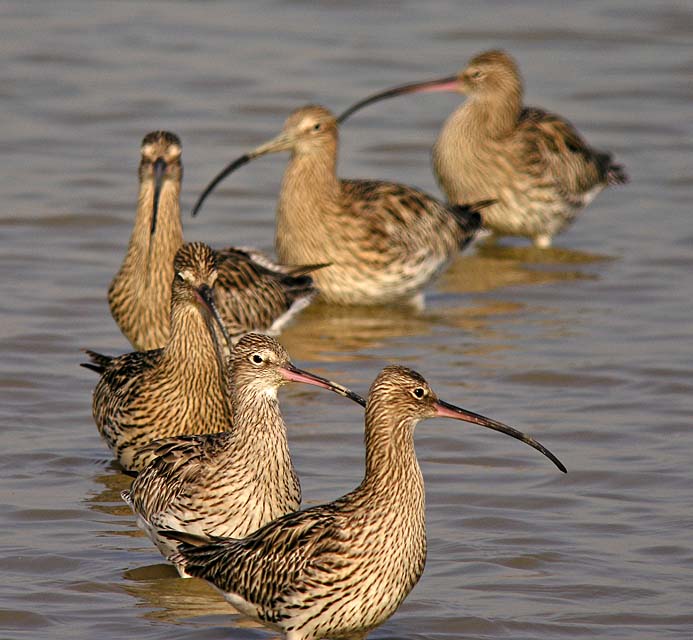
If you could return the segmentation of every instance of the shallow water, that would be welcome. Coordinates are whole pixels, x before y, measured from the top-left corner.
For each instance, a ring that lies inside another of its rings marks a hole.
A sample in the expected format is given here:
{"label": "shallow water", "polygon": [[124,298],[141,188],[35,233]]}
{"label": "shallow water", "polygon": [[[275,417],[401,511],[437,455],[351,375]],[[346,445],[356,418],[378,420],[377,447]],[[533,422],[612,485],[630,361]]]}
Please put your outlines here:
{"label": "shallow water", "polygon": [[[603,193],[552,249],[541,253],[521,243],[471,249],[428,293],[426,311],[310,308],[281,337],[296,363],[364,391],[385,362],[404,362],[422,371],[444,398],[532,433],[561,457],[570,470],[565,477],[539,454],[509,438],[449,421],[429,421],[418,427],[417,448],[427,485],[429,560],[422,580],[396,615],[371,636],[375,638],[455,638],[687,640],[693,637],[693,482],[691,268],[693,10],[682,2],[481,3],[429,2],[347,3],[323,2],[189,3],[23,2],[7,0],[0,5],[2,196],[0,379],[1,450],[0,637],[9,638],[261,639],[272,635],[235,616],[216,593],[200,581],[180,581],[136,528],[118,493],[130,482],[114,467],[90,417],[93,374],[78,367],[85,346],[115,353],[129,348],[108,314],[104,293],[124,251],[134,211],[139,141],[146,132],[162,127],[178,132],[184,143],[184,212],[222,164],[277,132],[288,112],[306,102],[321,102],[337,111],[370,92],[390,85],[449,74],[483,48],[503,46],[517,56],[526,78],[528,101],[568,115],[596,147],[611,149],[628,168],[632,184]],[[395,179],[437,192],[428,163],[429,146],[458,97],[438,94],[383,103],[354,117],[343,127],[340,168],[343,176]],[[307,505],[331,499],[354,487],[362,472],[362,420],[357,407],[320,391],[291,388],[283,393],[283,407]],[[286,157],[260,159],[237,173],[209,200],[199,220],[185,219],[187,238],[272,248],[274,201]]]}

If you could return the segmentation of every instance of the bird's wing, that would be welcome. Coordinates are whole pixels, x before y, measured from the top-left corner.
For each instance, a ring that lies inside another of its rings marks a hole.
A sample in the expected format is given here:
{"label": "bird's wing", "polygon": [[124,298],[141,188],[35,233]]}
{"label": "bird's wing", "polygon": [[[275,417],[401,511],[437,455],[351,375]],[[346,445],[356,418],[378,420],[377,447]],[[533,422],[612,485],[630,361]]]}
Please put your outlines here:
{"label": "bird's wing", "polygon": [[[343,209],[349,217],[349,233],[358,237],[361,244],[369,248],[374,256],[381,256],[380,261],[385,262],[391,258],[401,258],[403,248],[408,255],[416,255],[423,250],[435,251],[440,238],[450,234],[458,235],[458,225],[455,217],[444,204],[424,192],[409,186],[396,183],[367,180],[342,180]],[[356,227],[353,220],[358,220],[361,227]]]}
{"label": "bird's wing", "polygon": [[524,142],[524,152],[530,164],[536,164],[538,174],[550,175],[560,191],[568,197],[577,197],[600,185],[606,185],[609,181],[610,168],[615,167],[612,163],[610,154],[597,151],[588,145],[571,123],[556,114],[534,107],[527,107],[522,111],[518,127],[518,135]]}
{"label": "bird's wing", "polygon": [[143,450],[150,451],[155,457],[133,482],[130,493],[134,511],[153,522],[157,514],[165,512],[174,500],[184,493],[194,493],[204,472],[210,472],[216,454],[230,436],[227,432],[211,434],[180,436],[163,439],[146,446]]}
{"label": "bird's wing", "polygon": [[294,273],[272,268],[269,258],[259,262],[249,253],[241,249],[229,248],[218,252],[220,257],[217,284],[215,288],[217,303],[221,315],[231,335],[237,335],[248,331],[269,329],[277,318],[284,314],[298,298],[314,295],[315,291],[312,278],[306,272],[319,267],[301,267]]}
{"label": "bird's wing", "polygon": [[[304,575],[326,554],[333,556],[341,528],[338,523],[339,517],[332,505],[322,505],[305,511],[289,514],[270,523],[242,540],[218,539],[211,544],[196,546],[186,541],[179,545],[179,551],[171,560],[183,563],[189,574],[206,579],[224,591],[236,594],[266,611],[270,611],[292,594]],[[171,531],[163,534],[171,537]]]}
{"label": "bird's wing", "polygon": [[296,276],[308,274],[329,265],[325,264],[293,265],[287,265],[278,263],[265,253],[254,248],[242,246],[244,247],[234,247],[222,250],[218,253],[232,252],[238,254],[244,254],[256,264],[271,272]]}
{"label": "bird's wing", "polygon": [[129,428],[128,415],[127,409],[142,395],[141,378],[156,365],[161,357],[162,349],[142,352],[133,352],[112,358],[105,369],[95,389],[93,399],[93,413],[95,421],[104,438],[114,447],[117,434]]}

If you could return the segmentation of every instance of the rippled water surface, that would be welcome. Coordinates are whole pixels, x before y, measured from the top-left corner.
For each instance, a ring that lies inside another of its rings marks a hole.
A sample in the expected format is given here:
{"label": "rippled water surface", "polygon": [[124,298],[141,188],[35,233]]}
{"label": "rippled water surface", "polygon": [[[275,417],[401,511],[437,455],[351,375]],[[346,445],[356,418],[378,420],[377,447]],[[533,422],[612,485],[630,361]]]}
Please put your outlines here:
{"label": "rippled water surface", "polygon": [[[448,421],[428,421],[418,427],[417,448],[427,485],[429,558],[422,580],[396,615],[371,635],[375,638],[455,638],[687,640],[693,637],[693,434],[692,415],[693,183],[693,9],[686,2],[412,2],[24,2],[7,0],[0,5],[1,258],[0,459],[0,636],[4,638],[262,639],[273,635],[235,616],[216,593],[199,580],[180,581],[138,529],[118,494],[130,481],[114,467],[90,417],[93,374],[77,366],[86,346],[113,353],[129,350],[107,311],[105,291],[122,257],[134,214],[139,141],[152,128],[178,132],[184,143],[184,212],[223,163],[276,133],[291,109],[312,101],[339,111],[359,97],[390,85],[452,73],[479,50],[502,45],[518,57],[526,80],[528,101],[566,114],[596,146],[612,150],[631,172],[632,184],[603,193],[551,250],[537,251],[518,241],[499,248],[472,247],[428,293],[426,311],[310,308],[281,338],[296,362],[364,391],[385,362],[406,362],[426,375],[443,398],[532,432],[564,460],[570,471],[565,477],[538,453],[506,437]],[[427,161],[438,127],[460,98],[439,93],[385,103],[361,113],[342,128],[340,170],[343,176],[393,178],[438,193]],[[362,418],[357,407],[318,391],[291,388],[283,393],[283,407],[307,504],[330,500],[356,485],[362,473]],[[260,159],[228,180],[196,220],[185,219],[187,238],[272,248],[274,203],[286,157]]]}

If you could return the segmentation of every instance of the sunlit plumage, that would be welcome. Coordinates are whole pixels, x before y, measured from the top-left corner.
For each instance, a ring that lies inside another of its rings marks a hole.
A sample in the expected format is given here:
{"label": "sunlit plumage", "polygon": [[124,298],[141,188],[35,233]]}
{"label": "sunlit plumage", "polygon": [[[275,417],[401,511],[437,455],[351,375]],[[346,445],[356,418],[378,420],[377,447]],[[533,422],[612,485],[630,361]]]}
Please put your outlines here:
{"label": "sunlit plumage", "polygon": [[242,540],[222,539],[211,542],[186,533],[162,531],[163,536],[182,542],[174,558],[191,575],[203,578],[214,584],[239,611],[283,632],[288,640],[316,640],[320,638],[362,638],[394,613],[422,575],[426,557],[426,536],[423,480],[414,450],[413,431],[420,419],[441,416],[476,423],[518,438],[548,456],[564,472],[565,468],[552,454],[532,438],[505,425],[440,401],[420,374],[400,366],[388,366],[378,375],[371,387],[367,401],[365,437],[366,456],[364,480],[354,491],[333,502],[281,517]]}
{"label": "sunlit plumage", "polygon": [[328,302],[342,304],[382,304],[413,299],[442,271],[456,253],[468,244],[480,226],[481,218],[478,212],[487,202],[447,206],[423,192],[401,184],[372,180],[340,180],[336,174],[338,133],[336,119],[326,108],[312,105],[297,109],[289,116],[280,135],[232,163],[213,180],[198,200],[193,212],[198,210],[208,194],[226,175],[251,159],[267,153],[290,151],[291,157],[283,178],[278,204],[275,242],[278,258],[285,263],[330,263],[327,267],[314,273],[321,297]]}
{"label": "sunlit plumage", "polygon": [[624,168],[612,162],[611,154],[590,147],[571,124],[560,116],[540,108],[524,106],[522,80],[515,60],[504,51],[491,50],[475,56],[457,76],[396,87],[358,102],[340,115],[340,121],[364,106],[383,99],[414,92],[456,91],[467,95],[467,100],[447,119],[433,148],[433,168],[439,184],[450,202],[466,202],[490,197],[496,201],[484,211],[484,226],[498,236],[522,236],[531,238],[536,246],[545,247],[551,245],[552,237],[567,227],[605,186],[628,182]]}
{"label": "sunlit plumage", "polygon": [[160,438],[182,434],[214,433],[227,429],[230,423],[230,410],[227,385],[227,369],[224,354],[227,347],[220,341],[221,329],[216,329],[212,292],[217,280],[217,260],[215,252],[201,242],[182,245],[175,256],[171,290],[170,315],[171,332],[165,346],[158,349],[112,357],[88,352],[93,362],[85,366],[102,374],[93,394],[93,416],[100,433],[124,469],[138,473],[154,456],[150,444]]}
{"label": "sunlit plumage", "polygon": [[[124,260],[109,289],[108,298],[112,314],[123,333],[137,350],[145,350],[163,347],[169,336],[170,285],[174,275],[173,258],[183,242],[179,203],[182,177],[181,144],[175,133],[156,131],[145,136],[142,142],[139,172],[139,191],[137,211],[131,236]],[[308,304],[316,293],[309,273],[314,270],[314,266],[282,266],[256,251],[237,248],[227,248],[219,251],[216,297],[218,308],[230,335],[235,338],[248,331],[278,331],[294,315]]]}
{"label": "sunlit plumage", "polygon": [[[161,528],[183,531],[209,538],[213,536],[242,538],[280,516],[298,510],[301,499],[300,485],[289,452],[286,428],[280,411],[277,394],[280,387],[292,381],[325,387],[364,405],[364,400],[344,387],[296,368],[283,347],[270,336],[250,333],[243,336],[233,349],[229,374],[232,429],[221,433],[165,439],[154,451],[155,458],[134,480],[130,490],[121,494],[135,512],[138,523],[167,559],[175,551],[176,543],[158,534]],[[179,564],[180,575],[186,574]]]}

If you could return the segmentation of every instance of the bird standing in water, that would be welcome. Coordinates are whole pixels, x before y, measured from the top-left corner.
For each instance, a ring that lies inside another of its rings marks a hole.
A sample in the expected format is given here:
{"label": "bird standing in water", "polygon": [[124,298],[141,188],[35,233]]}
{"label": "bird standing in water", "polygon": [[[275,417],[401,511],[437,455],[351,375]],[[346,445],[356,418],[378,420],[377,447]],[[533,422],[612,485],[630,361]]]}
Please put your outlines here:
{"label": "bird standing in water", "polygon": [[370,389],[366,409],[365,445],[366,449],[365,478],[357,488],[337,501],[280,517],[244,539],[205,540],[185,533],[162,530],[161,534],[182,543],[173,559],[184,566],[186,573],[209,580],[241,612],[283,632],[288,640],[314,640],[325,638],[360,640],[394,613],[422,575],[426,557],[426,536],[423,480],[414,449],[413,432],[419,420],[439,416],[478,424],[515,437],[544,453],[565,473],[564,465],[537,441],[510,427],[439,400],[427,382],[417,373],[402,366],[388,366],[378,375]]}
{"label": "bird standing in water", "polygon": [[229,428],[231,412],[228,400],[228,380],[225,354],[227,345],[221,344],[217,336],[224,335],[229,339],[215,305],[213,292],[217,279],[217,255],[204,243],[190,243],[182,246],[176,254],[173,264],[175,274],[172,279],[170,309],[170,335],[163,348],[111,357],[87,351],[93,362],[82,365],[102,374],[93,394],[93,416],[100,433],[124,469],[131,472],[138,472],[154,458],[150,443],[165,437],[186,434],[215,433]]}
{"label": "bird standing in water", "polygon": [[492,50],[476,55],[458,75],[396,87],[358,101],[339,116],[340,122],[368,104],[400,95],[419,92],[450,91],[466,94],[468,100],[447,119],[433,148],[433,168],[440,187],[452,203],[492,198],[496,201],[484,211],[484,227],[497,236],[521,236],[531,238],[535,246],[543,248],[550,246],[553,236],[565,229],[604,187],[628,182],[627,174],[621,166],[613,163],[611,154],[592,149],[566,119],[540,108],[523,106],[523,82],[516,61],[504,51]]}
{"label": "bird standing in water", "polygon": [[275,243],[278,258],[285,263],[330,263],[327,267],[313,273],[322,297],[329,303],[369,305],[419,301],[422,289],[436,277],[456,254],[470,242],[481,224],[479,210],[489,203],[447,206],[425,193],[402,184],[371,180],[340,180],[336,174],[338,134],[337,121],[330,111],[321,106],[309,105],[293,112],[288,118],[280,135],[231,163],[207,186],[193,209],[194,216],[210,192],[227,175],[253,158],[273,152],[291,151],[291,157],[283,178],[278,204]]}
{"label": "bird standing in water", "polygon": [[[276,395],[280,387],[293,381],[322,387],[346,396],[365,407],[365,400],[345,387],[295,367],[283,347],[269,335],[245,334],[234,347],[231,357],[230,378],[231,425],[226,432],[194,436],[183,436],[164,440],[154,452],[157,457],[134,480],[130,490],[120,494],[136,514],[138,523],[167,559],[176,549],[177,544],[157,533],[161,528],[183,531],[205,537],[227,537],[242,538],[280,516],[298,510],[301,500],[301,489],[289,451],[286,429]],[[180,575],[187,577],[182,565],[177,565]]]}
{"label": "bird standing in water", "polygon": [[[108,298],[112,315],[126,337],[136,349],[142,351],[161,347],[167,342],[170,331],[169,323],[171,283],[174,276],[173,257],[184,242],[180,214],[180,194],[182,178],[181,143],[175,134],[165,131],[155,131],[146,135],[142,141],[139,171],[139,191],[137,211],[127,251],[122,264],[109,289]],[[312,300],[316,292],[309,274],[318,266],[287,267],[275,264],[259,252],[245,249],[227,248],[219,251],[216,297],[217,306],[230,335],[235,338],[248,331],[279,331],[286,322]]]}

